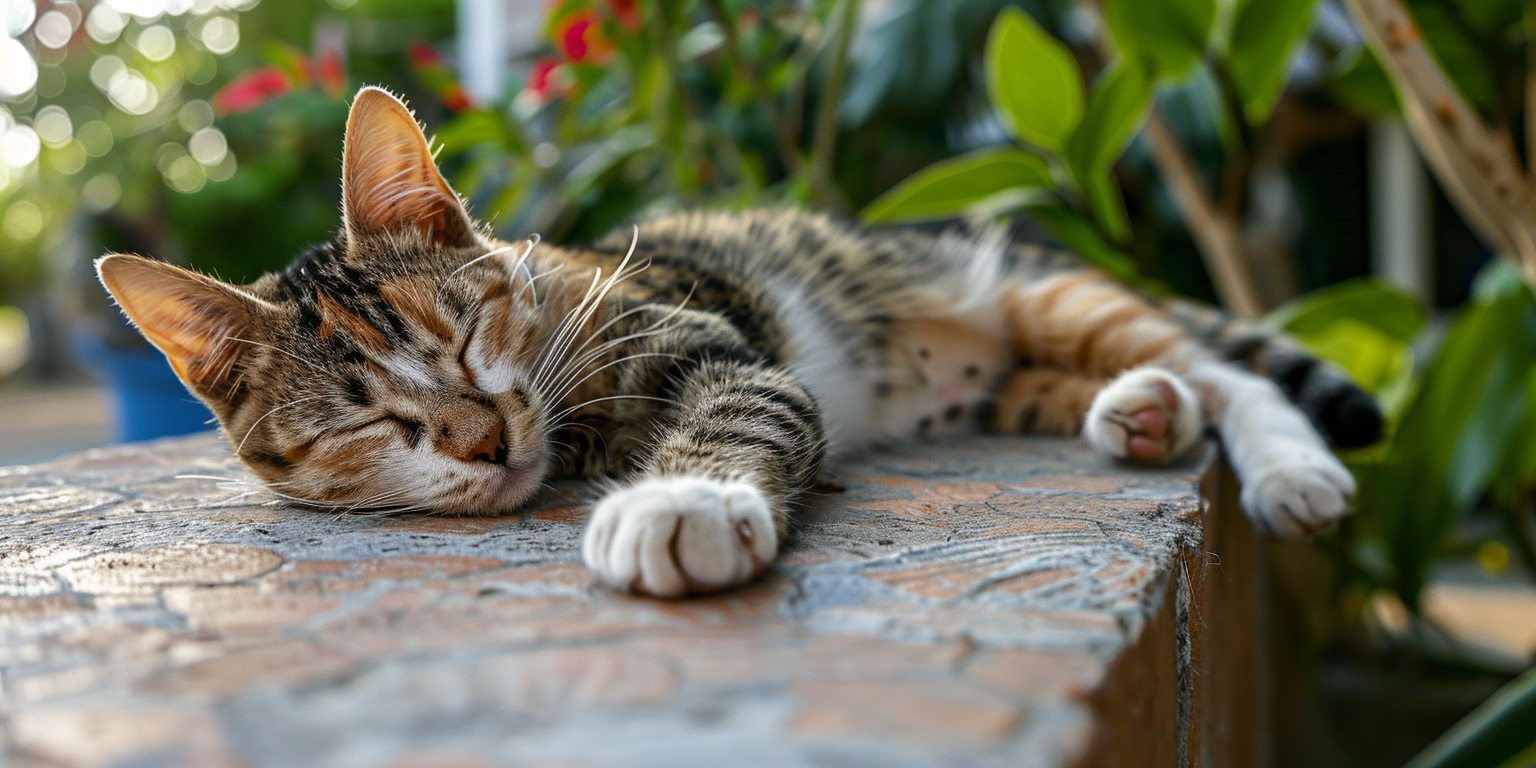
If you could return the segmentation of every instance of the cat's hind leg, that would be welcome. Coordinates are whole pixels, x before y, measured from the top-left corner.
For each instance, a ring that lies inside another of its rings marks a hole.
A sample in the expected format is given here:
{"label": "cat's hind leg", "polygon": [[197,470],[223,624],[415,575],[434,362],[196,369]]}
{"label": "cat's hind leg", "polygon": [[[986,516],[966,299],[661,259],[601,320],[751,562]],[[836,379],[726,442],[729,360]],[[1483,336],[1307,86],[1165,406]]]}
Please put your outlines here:
{"label": "cat's hind leg", "polygon": [[[1157,422],[1156,414],[1137,406],[1178,405],[1168,423],[1177,428],[1177,413],[1190,412],[1174,382],[1182,381],[1197,393],[1201,413],[1218,431],[1232,465],[1243,486],[1241,505],[1257,526],[1278,535],[1297,536],[1317,531],[1343,516],[1356,489],[1354,480],[1307,418],[1270,380],[1216,360],[1214,355],[1172,319],[1135,294],[1094,271],[1079,270],[1021,283],[1004,294],[1004,308],[1017,357],[1093,376],[1124,378],[1124,387],[1109,386],[1096,398],[1106,416],[1139,413],[1153,418],[1140,420],[1142,428]],[[1114,418],[1091,418],[1086,430],[1094,442],[1093,432],[1102,427],[1103,449],[1113,454],[1119,444],[1133,458],[1134,431]],[[1179,442],[1190,438],[1190,430],[1175,431],[1166,456],[1176,456]],[[1159,379],[1175,392],[1171,399],[1155,384]],[[1148,366],[1157,366],[1164,374],[1139,374]]]}
{"label": "cat's hind leg", "polygon": [[1046,366],[1023,366],[1011,372],[994,394],[987,425],[991,432],[1074,436],[1080,433],[1084,419],[1097,393],[1105,387],[1107,379]]}
{"label": "cat's hind leg", "polygon": [[1184,455],[1199,443],[1203,430],[1201,402],[1195,391],[1182,378],[1167,370],[1151,366],[1130,369],[1112,381],[1099,391],[1085,417],[1082,434],[1095,449],[1113,456],[1148,464],[1162,464]]}
{"label": "cat's hind leg", "polygon": [[1151,366],[1135,368],[1112,380],[1051,367],[1025,366],[1014,371],[996,392],[988,426],[993,432],[1058,435],[1083,435],[1096,450],[1109,455],[1148,464],[1160,464],[1180,457],[1198,444],[1203,427],[1200,402],[1194,390],[1173,372]]}

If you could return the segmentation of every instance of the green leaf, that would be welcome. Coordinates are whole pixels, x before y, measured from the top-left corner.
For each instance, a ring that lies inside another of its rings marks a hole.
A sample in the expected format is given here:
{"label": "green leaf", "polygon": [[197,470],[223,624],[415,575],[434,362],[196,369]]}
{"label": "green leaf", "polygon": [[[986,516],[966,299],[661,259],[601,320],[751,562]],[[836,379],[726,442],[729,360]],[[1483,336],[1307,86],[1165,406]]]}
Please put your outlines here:
{"label": "green leaf", "polygon": [[515,154],[520,154],[526,149],[520,131],[500,112],[487,109],[472,109],[454,117],[440,128],[433,137],[434,142],[441,147],[440,157],[451,157],[482,146],[491,145]]}
{"label": "green leaf", "polygon": [[1079,174],[1079,180],[1091,208],[1098,221],[1109,236],[1119,242],[1129,241],[1131,234],[1130,221],[1124,205],[1124,199],[1120,186],[1108,165],[1097,167]]}
{"label": "green leaf", "polygon": [[1345,316],[1319,330],[1307,333],[1290,333],[1311,352],[1342,367],[1358,385],[1370,392],[1379,393],[1398,384],[1411,373],[1412,356],[1410,344],[1385,333],[1378,328]]}
{"label": "green leaf", "polygon": [[1217,14],[1217,0],[1104,0],[1102,6],[1106,23],[1121,52],[1129,57],[1148,62],[1158,78],[1180,78],[1204,57]]}
{"label": "green leaf", "polygon": [[1380,469],[1371,475],[1367,493],[1392,564],[1394,588],[1411,607],[1419,601],[1429,568],[1462,512],[1488,488],[1493,472],[1504,463],[1524,411],[1528,373],[1536,361],[1536,304],[1528,290],[1469,305],[1461,312],[1427,370],[1420,391],[1406,413]]}
{"label": "green leaf", "polygon": [[1121,59],[1109,67],[1094,83],[1083,120],[1070,139],[1069,159],[1075,169],[1085,170],[1109,166],[1118,160],[1146,117],[1153,91],[1152,79],[1144,66],[1134,61]]}
{"label": "green leaf", "polygon": [[1480,768],[1484,766],[1498,766],[1502,768],[1525,768],[1536,763],[1536,674],[1535,668],[1507,684],[1443,734],[1407,764],[1404,768]]}
{"label": "green leaf", "polygon": [[912,176],[871,203],[862,211],[861,216],[866,222],[877,223],[942,219],[958,215],[971,206],[1006,191],[1022,187],[1042,188],[1053,186],[1046,162],[1036,155],[1012,148],[987,148],[936,163]]}
{"label": "green leaf", "polygon": [[1123,195],[1111,169],[1144,119],[1151,100],[1152,83],[1145,67],[1133,61],[1121,60],[1112,65],[1094,84],[1083,121],[1071,137],[1068,152],[1068,164],[1101,226],[1114,239],[1125,242],[1131,235],[1129,218],[1125,210]]}
{"label": "green leaf", "polygon": [[1010,6],[1000,13],[990,32],[986,48],[987,77],[994,108],[1003,124],[1016,136],[1050,152],[1060,153],[1081,119],[1084,111],[1084,87],[1081,73],[1070,52],[1022,11]]}
{"label": "green leaf", "polygon": [[1371,118],[1394,116],[1400,112],[1397,97],[1390,80],[1368,46],[1361,46],[1357,51],[1324,85],[1327,92],[1339,101]]}
{"label": "green leaf", "polygon": [[1418,300],[1372,278],[1358,278],[1313,291],[1277,309],[1264,320],[1266,325],[1297,335],[1317,334],[1324,331],[1331,325],[1342,320],[1351,320],[1376,329],[1390,338],[1404,343],[1412,341],[1423,327],[1427,319],[1425,309]]}
{"label": "green leaf", "polygon": [[1078,214],[1059,205],[1036,205],[1028,208],[1028,213],[1043,226],[1064,246],[1074,252],[1085,261],[1101,269],[1124,282],[1135,284],[1144,281],[1135,265],[1125,254],[1104,241],[1094,228]]}
{"label": "green leaf", "polygon": [[1229,57],[1231,74],[1242,101],[1243,113],[1251,125],[1259,125],[1266,122],[1284,86],[1292,53],[1308,34],[1318,0],[1250,0],[1239,12],[1233,25]]}

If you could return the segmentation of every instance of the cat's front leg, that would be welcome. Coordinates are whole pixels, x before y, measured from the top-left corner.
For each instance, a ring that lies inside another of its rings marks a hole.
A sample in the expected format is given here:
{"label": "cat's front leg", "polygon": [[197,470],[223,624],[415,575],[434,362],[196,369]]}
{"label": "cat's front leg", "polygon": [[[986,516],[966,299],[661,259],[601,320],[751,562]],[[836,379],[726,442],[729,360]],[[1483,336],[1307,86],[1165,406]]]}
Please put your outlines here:
{"label": "cat's front leg", "polygon": [[1200,391],[1207,410],[1220,433],[1229,459],[1242,484],[1241,505],[1257,526],[1279,536],[1296,537],[1317,532],[1347,514],[1356,486],[1353,476],[1331,451],[1306,416],[1287,400],[1271,381],[1223,363],[1205,362],[1194,364],[1184,378]]}
{"label": "cat's front leg", "polygon": [[596,505],[582,546],[586,563],[612,588],[668,597],[714,592],[751,581],[773,559],[778,547],[778,535],[770,503],[751,482],[723,481],[705,477],[680,476],[649,478],[610,493]]}
{"label": "cat's front leg", "polygon": [[659,435],[635,479],[610,492],[597,503],[583,541],[584,561],[609,587],[665,597],[718,591],[748,582],[772,561],[785,531],[790,503],[815,480],[823,450],[822,427],[814,400],[789,373],[764,365],[711,361],[698,364],[676,390],[676,404],[666,416]]}

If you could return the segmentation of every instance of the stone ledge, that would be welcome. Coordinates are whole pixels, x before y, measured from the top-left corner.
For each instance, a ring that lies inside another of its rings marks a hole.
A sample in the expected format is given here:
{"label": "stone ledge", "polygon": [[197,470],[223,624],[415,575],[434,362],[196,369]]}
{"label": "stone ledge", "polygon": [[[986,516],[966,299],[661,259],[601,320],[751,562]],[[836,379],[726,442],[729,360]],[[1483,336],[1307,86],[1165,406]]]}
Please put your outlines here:
{"label": "stone ledge", "polygon": [[1189,567],[1202,550],[1201,464],[1159,471],[1133,470],[1093,456],[1076,440],[984,437],[884,453],[834,469],[843,492],[815,495],[770,575],[744,590],[670,603],[596,589],[580,562],[581,488],[562,486],[526,515],[488,519],[339,516],[269,504],[212,435],[90,451],[47,465],[0,469],[0,621],[6,749],[14,765],[480,766],[505,765],[1064,765],[1106,762],[1130,745],[1152,765],[1189,755],[1192,657],[1185,612]]}

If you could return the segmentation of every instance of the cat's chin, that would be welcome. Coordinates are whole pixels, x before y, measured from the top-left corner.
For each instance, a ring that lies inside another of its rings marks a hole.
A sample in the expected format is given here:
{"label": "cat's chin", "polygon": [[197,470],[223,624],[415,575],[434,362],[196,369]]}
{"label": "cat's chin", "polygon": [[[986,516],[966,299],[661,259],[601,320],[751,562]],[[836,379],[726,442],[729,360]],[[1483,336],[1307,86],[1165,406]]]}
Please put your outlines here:
{"label": "cat's chin", "polygon": [[483,480],[461,498],[444,500],[436,506],[436,514],[469,517],[497,516],[515,513],[534,497],[542,487],[549,468],[548,459],[540,459],[521,462],[514,462],[490,468]]}

